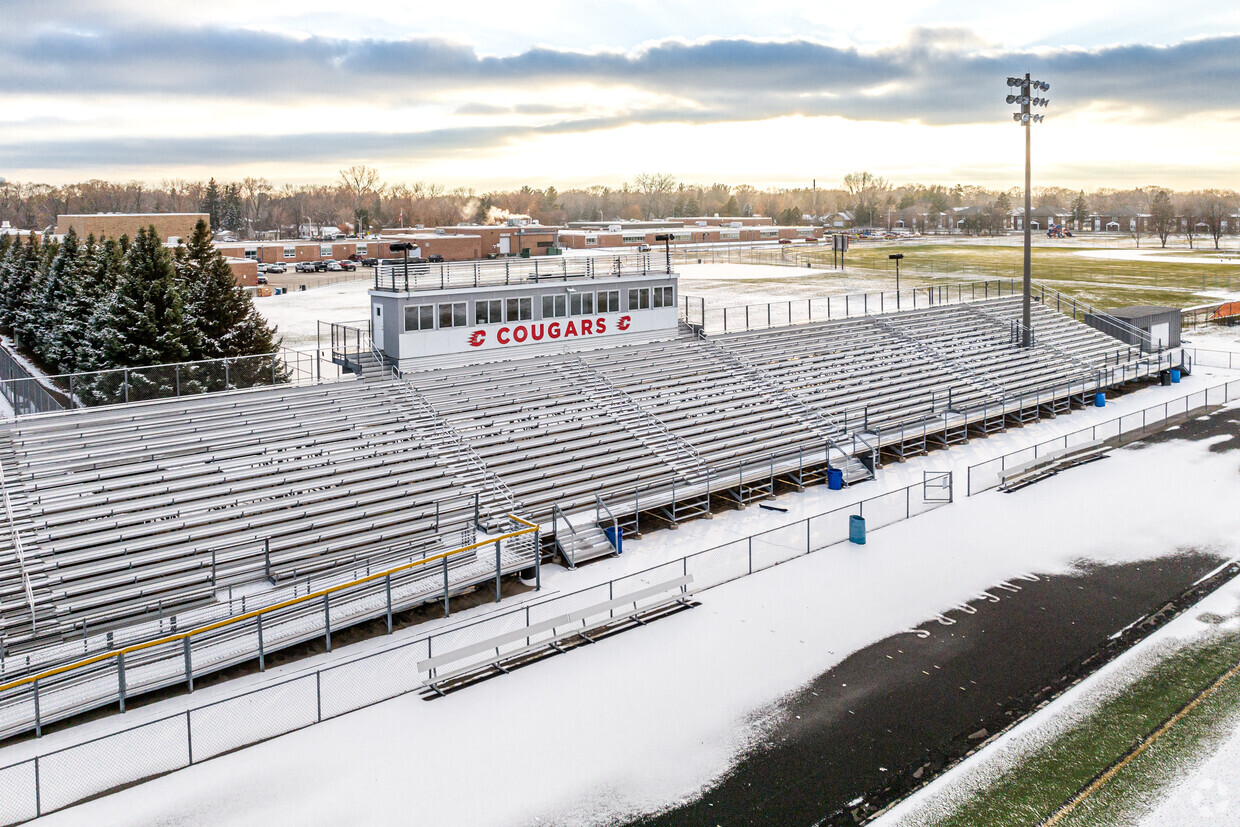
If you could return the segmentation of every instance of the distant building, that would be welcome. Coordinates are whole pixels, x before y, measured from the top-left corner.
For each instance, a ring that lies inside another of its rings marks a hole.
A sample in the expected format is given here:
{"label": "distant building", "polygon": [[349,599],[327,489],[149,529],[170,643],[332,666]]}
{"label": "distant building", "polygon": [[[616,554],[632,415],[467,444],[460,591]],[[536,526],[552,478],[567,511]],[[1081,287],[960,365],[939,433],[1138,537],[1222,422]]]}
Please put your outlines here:
{"label": "distant building", "polygon": [[71,227],[82,238],[92,234],[96,237],[118,238],[123,235],[134,237],[139,230],[154,226],[158,237],[164,242],[174,242],[186,239],[191,236],[198,220],[209,221],[208,213],[97,213],[93,214],[70,214],[57,216],[56,235],[65,235]]}
{"label": "distant building", "polygon": [[340,241],[316,241],[294,240],[271,242],[217,242],[214,247],[226,257],[252,260],[266,264],[307,262],[348,259],[355,256],[360,259],[392,257],[388,242],[369,239],[355,239]]}
{"label": "distant building", "polygon": [[566,230],[559,231],[558,242],[565,249],[577,249],[649,246],[663,246],[656,236],[669,233],[674,236],[672,244],[685,244],[768,241],[821,238],[821,228],[805,226],[752,225],[739,227],[686,225],[651,228],[636,228],[626,223],[616,226],[595,230],[588,229]]}

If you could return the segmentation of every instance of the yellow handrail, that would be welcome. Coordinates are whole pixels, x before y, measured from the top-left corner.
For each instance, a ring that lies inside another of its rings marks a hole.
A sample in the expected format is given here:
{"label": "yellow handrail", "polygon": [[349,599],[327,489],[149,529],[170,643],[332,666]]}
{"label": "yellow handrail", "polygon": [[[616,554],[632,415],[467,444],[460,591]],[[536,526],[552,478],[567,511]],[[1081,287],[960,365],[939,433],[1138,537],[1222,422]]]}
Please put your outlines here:
{"label": "yellow handrail", "polygon": [[106,660],[167,643],[179,641],[262,615],[408,570],[501,541],[531,533],[538,529],[538,525],[509,513],[508,518],[524,526],[524,528],[430,557],[408,563],[354,580],[228,618],[188,631],[98,654],[91,657],[6,683],[0,684],[0,693],[4,691]]}

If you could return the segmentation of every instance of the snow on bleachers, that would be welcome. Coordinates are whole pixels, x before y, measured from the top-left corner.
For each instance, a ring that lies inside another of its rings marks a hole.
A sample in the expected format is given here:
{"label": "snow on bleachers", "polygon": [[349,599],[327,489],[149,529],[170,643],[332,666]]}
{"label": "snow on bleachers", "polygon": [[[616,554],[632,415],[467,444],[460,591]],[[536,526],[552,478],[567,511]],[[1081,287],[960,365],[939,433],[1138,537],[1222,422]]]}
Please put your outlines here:
{"label": "snow on bleachers", "polygon": [[637,491],[719,489],[721,482],[774,471],[774,457],[824,451],[857,435],[891,434],[937,422],[942,430],[958,412],[994,406],[1001,418],[1014,399],[1094,376],[1109,365],[1141,358],[1112,338],[1038,304],[1034,306],[1035,348],[1021,349],[1010,334],[1021,313],[1019,299],[1004,298],[711,337],[708,341],[673,331],[630,337],[623,343],[568,352],[546,348],[489,364],[442,362],[397,379],[385,376],[316,386],[266,388],[21,418],[0,434],[0,467],[26,560],[19,564],[11,531],[0,532],[0,631],[3,648],[49,642],[214,601],[222,571],[234,582],[292,578],[420,553],[473,531],[475,496],[483,521],[510,510],[549,524],[553,505],[570,514],[603,504],[637,506]]}

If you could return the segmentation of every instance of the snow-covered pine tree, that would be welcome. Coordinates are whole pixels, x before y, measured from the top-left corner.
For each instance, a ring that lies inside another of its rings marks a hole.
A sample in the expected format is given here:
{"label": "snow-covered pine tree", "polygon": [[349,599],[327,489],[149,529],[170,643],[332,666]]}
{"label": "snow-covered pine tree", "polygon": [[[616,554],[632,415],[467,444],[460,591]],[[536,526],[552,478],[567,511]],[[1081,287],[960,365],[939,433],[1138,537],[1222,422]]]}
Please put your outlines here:
{"label": "snow-covered pine tree", "polygon": [[[186,361],[197,347],[197,332],[185,322],[179,284],[170,255],[153,228],[141,230],[133,240],[125,257],[123,271],[115,289],[92,319],[96,353],[105,368],[130,368]],[[175,369],[112,372],[98,381],[94,389],[97,402],[175,395],[176,391]]]}
{"label": "snow-covered pine tree", "polygon": [[25,248],[15,280],[6,287],[4,321],[5,327],[9,328],[18,344],[24,347],[34,348],[40,326],[38,301],[51,259],[56,254],[56,246],[54,242],[46,244],[40,243],[32,234]]}
{"label": "snow-covered pine tree", "polygon": [[101,349],[102,338],[98,333],[102,310],[109,302],[124,272],[124,259],[119,241],[106,237],[101,243],[93,245],[93,252],[85,264],[86,274],[82,284],[82,289],[71,311],[80,334],[74,360],[74,371],[91,371],[103,368],[105,364]]}
{"label": "snow-covered pine tree", "polygon": [[37,298],[38,322],[30,347],[47,370],[58,374],[72,369],[74,358],[76,331],[72,331],[72,324],[68,312],[80,290],[84,252],[75,230],[70,228],[50,262],[41,293]]}
{"label": "snow-covered pine tree", "polygon": [[[238,358],[229,365],[228,380],[231,387],[247,387],[287,381],[287,370],[277,355],[280,346],[274,330],[258,312],[251,297],[236,281],[224,257],[212,246],[210,229],[200,219],[186,245],[177,251],[176,264],[185,302],[185,320],[197,330],[199,346],[193,359]],[[272,358],[239,358],[267,356]]]}
{"label": "snow-covered pine tree", "polygon": [[18,280],[18,274],[24,255],[24,246],[19,239],[14,238],[8,243],[5,254],[0,260],[0,330],[11,332],[11,319],[9,315],[9,307],[13,292],[9,285],[15,285]]}

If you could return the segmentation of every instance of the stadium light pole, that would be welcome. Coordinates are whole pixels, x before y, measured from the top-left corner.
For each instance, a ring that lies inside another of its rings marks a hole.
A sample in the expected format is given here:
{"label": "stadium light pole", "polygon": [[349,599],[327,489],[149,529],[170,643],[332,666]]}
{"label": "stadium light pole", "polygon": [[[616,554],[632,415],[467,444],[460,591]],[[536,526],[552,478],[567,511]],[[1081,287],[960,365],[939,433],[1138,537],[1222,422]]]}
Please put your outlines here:
{"label": "stadium light pole", "polygon": [[1008,104],[1020,104],[1021,110],[1013,113],[1013,119],[1025,128],[1025,180],[1023,226],[1024,231],[1023,268],[1023,299],[1022,320],[1024,328],[1022,335],[1022,345],[1027,348],[1032,347],[1031,307],[1031,125],[1044,119],[1043,115],[1033,115],[1030,110],[1034,106],[1048,106],[1049,99],[1034,97],[1032,93],[1039,91],[1049,91],[1049,83],[1032,79],[1027,72],[1024,77],[1007,77],[1007,87],[1017,90],[1018,94],[1008,94],[1006,100]]}
{"label": "stadium light pole", "polygon": [[900,298],[899,275],[899,265],[904,256],[901,252],[896,254],[890,254],[888,259],[896,261],[896,290],[897,310],[900,310]]}

